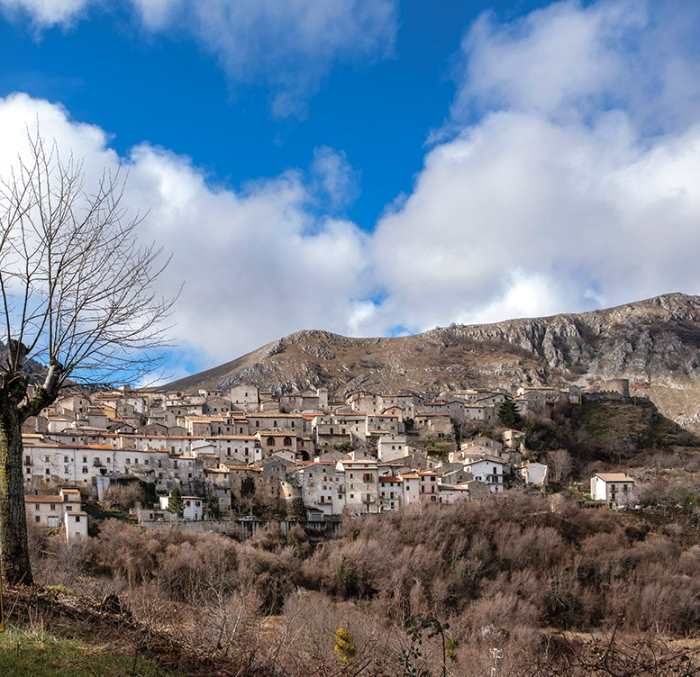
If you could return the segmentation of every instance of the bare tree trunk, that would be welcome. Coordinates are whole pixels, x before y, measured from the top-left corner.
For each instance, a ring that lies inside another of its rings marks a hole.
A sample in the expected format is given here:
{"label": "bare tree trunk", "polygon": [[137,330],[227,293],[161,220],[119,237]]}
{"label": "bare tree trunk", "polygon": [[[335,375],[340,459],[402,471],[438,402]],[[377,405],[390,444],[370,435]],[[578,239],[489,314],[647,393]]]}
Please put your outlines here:
{"label": "bare tree trunk", "polygon": [[23,448],[20,417],[16,407],[11,402],[0,402],[0,522],[2,550],[2,565],[5,579],[8,583],[31,585],[33,581],[28,544],[23,482],[22,461]]}

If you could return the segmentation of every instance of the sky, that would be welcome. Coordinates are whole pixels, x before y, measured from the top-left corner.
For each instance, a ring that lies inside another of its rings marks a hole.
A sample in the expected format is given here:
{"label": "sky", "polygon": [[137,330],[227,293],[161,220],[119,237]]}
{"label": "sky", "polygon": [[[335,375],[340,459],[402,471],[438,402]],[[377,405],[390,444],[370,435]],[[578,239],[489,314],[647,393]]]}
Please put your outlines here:
{"label": "sky", "polygon": [[173,315],[172,348],[162,378],[179,376],[221,363],[298,329],[324,329],[355,336],[395,335],[458,322],[482,322],[593,309],[673,291],[700,293],[698,266],[700,207],[700,5],[692,0],[505,1],[323,0],[0,0],[0,175],[9,170],[24,151],[27,125],[39,123],[41,134],[84,161],[89,180],[119,166],[128,170],[127,205],[135,213],[147,214],[139,232],[145,242],[158,241],[174,259],[159,284],[166,295],[184,286]]}

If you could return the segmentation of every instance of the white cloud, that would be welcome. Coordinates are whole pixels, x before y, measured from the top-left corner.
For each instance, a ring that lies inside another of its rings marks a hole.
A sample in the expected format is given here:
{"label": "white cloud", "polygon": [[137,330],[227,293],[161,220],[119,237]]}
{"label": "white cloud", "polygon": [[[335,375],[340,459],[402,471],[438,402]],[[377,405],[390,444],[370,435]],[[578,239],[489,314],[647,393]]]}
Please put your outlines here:
{"label": "white cloud", "polygon": [[397,26],[397,0],[121,0],[110,4],[100,0],[0,0],[0,9],[12,16],[28,16],[38,29],[47,29],[59,25],[65,27],[81,18],[89,6],[111,11],[125,7],[147,31],[169,32],[179,35],[189,35],[218,60],[233,84],[248,83],[269,85],[273,91],[272,110],[279,117],[304,114],[307,96],[313,93],[323,78],[336,62],[379,58],[392,54]]}
{"label": "white cloud", "polygon": [[74,19],[87,7],[91,0],[0,0],[0,9],[11,15],[28,15],[38,27],[43,28],[61,24],[65,25]]}
{"label": "white cloud", "polygon": [[129,166],[129,179],[126,200],[130,208],[150,211],[142,230],[144,241],[158,241],[175,256],[161,284],[171,293],[184,281],[186,286],[176,307],[174,339],[185,348],[201,349],[209,360],[225,360],[296,329],[316,327],[348,332],[354,330],[347,318],[352,317],[368,290],[365,276],[366,237],[351,223],[337,219],[315,218],[307,208],[311,198],[298,173],[291,173],[252,184],[241,192],[211,185],[187,159],[148,145],[140,145],[122,159],[108,147],[106,134],[97,127],[75,123],[61,107],[22,94],[0,99],[0,126],[3,142],[0,146],[0,172],[4,172],[24,146],[25,126],[38,118],[43,137],[56,139],[62,151],[85,159],[87,175],[96,176],[103,167]]}
{"label": "white cloud", "polygon": [[207,51],[215,55],[234,82],[265,82],[276,90],[272,109],[281,116],[302,112],[306,95],[314,90],[334,61],[387,55],[392,50],[396,28],[396,9],[394,0],[286,0],[282,2],[275,0],[174,0],[167,4],[162,0],[131,0],[145,25],[152,30],[178,29],[191,32]]}
{"label": "white cloud", "polygon": [[[574,2],[558,3],[511,24],[498,25],[492,17],[480,19],[466,35],[464,72],[454,109],[453,138],[432,148],[411,194],[379,222],[373,240],[373,258],[378,280],[388,297],[374,316],[384,329],[398,322],[417,330],[454,321],[484,321],[508,317],[587,309],[595,305],[623,302],[674,290],[700,292],[700,277],[693,257],[700,244],[700,183],[700,108],[696,108],[697,83],[687,88],[663,85],[655,102],[643,101],[642,92],[675,68],[683,82],[691,72],[699,82],[700,66],[697,49],[676,38],[698,29],[700,15],[691,5],[671,4],[684,15],[671,18],[668,3],[601,2],[585,8]],[[633,56],[647,69],[641,82],[633,82]],[[661,38],[652,59],[650,35]],[[674,111],[674,116],[661,116],[661,110]],[[486,111],[475,121],[474,110]]]}
{"label": "white cloud", "polygon": [[646,24],[645,2],[636,0],[596,3],[588,11],[583,11],[578,2],[560,2],[534,12],[509,24],[498,24],[492,14],[482,15],[466,34],[462,45],[465,57],[465,73],[455,105],[456,112],[473,105],[483,108],[510,108],[533,112],[578,114],[593,107],[597,110],[602,100],[619,83],[625,67],[617,46],[622,35],[632,33]]}
{"label": "white cloud", "polygon": [[150,29],[156,29],[161,28],[169,22],[173,16],[180,8],[181,4],[181,0],[129,0],[145,26]]}
{"label": "white cloud", "polygon": [[352,202],[358,196],[358,175],[348,161],[345,153],[326,146],[322,146],[315,149],[311,170],[319,192],[328,200],[330,206],[335,209],[341,208]]}
{"label": "white cloud", "polygon": [[554,3],[505,25],[498,23],[493,14],[485,14],[466,32],[462,45],[463,57],[458,91],[452,114],[463,120],[472,112],[505,109],[542,114],[563,121],[589,120],[601,110],[615,108],[625,110],[633,120],[646,128],[666,130],[677,129],[697,119],[700,109],[700,80],[697,76],[698,55],[697,30],[700,23],[700,5],[692,0],[600,0],[584,8],[581,2],[569,0]]}
{"label": "white cloud", "polygon": [[[178,339],[204,350],[212,360],[229,358],[297,328],[324,328],[352,334],[377,334],[449,324],[571,311],[633,300],[669,291],[700,292],[696,255],[700,241],[700,88],[698,47],[689,38],[700,26],[700,9],[689,3],[646,3],[639,0],[587,4],[561,2],[510,25],[482,18],[465,38],[465,62],[453,113],[453,136],[430,149],[410,195],[394,203],[370,235],[339,218],[317,217],[320,190],[336,208],[354,192],[353,173],[342,153],[324,147],[318,151],[307,183],[297,171],[259,181],[240,191],[211,185],[189,160],[148,145],[137,146],[123,159],[110,150],[105,133],[97,127],[74,123],[60,107],[21,95],[0,101],[0,168],[17,153],[22,126],[39,114],[43,131],[87,158],[88,169],[127,163],[131,172],[129,204],[152,210],[143,235],[173,247],[176,258],[166,281],[173,289],[184,276],[188,283],[177,311]],[[158,25],[178,20],[175,15],[153,21]]]}

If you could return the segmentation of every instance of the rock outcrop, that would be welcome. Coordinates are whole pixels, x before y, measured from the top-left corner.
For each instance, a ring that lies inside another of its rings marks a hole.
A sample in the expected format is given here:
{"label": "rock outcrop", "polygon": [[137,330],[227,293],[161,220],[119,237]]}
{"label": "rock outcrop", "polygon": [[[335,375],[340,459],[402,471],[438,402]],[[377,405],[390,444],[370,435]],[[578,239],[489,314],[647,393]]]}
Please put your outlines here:
{"label": "rock outcrop", "polygon": [[170,384],[172,389],[223,388],[235,383],[250,382],[279,393],[323,386],[341,395],[356,388],[388,392],[407,389],[437,392],[469,387],[490,386],[509,387],[523,382],[537,384],[587,383],[617,378],[630,378],[633,394],[649,395],[666,415],[676,420],[692,421],[700,416],[700,297],[675,293],[608,309],[576,314],[563,314],[544,318],[520,319],[482,325],[453,325],[414,336],[391,338],[350,338],[324,331],[301,331],[264,346],[236,360]]}

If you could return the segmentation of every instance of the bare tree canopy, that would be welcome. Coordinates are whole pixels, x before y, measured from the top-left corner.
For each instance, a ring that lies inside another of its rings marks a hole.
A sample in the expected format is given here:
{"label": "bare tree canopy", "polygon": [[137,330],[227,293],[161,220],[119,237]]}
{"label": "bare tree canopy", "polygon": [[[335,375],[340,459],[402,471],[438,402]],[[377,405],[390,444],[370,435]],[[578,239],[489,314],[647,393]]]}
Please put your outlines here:
{"label": "bare tree canopy", "polygon": [[[142,245],[137,236],[142,217],[129,215],[122,204],[126,179],[119,172],[95,177],[86,176],[82,163],[71,156],[63,159],[55,143],[46,143],[37,129],[27,133],[27,151],[0,183],[0,336],[4,335],[5,355],[0,364],[0,519],[2,523],[2,559],[9,580],[31,582],[31,574],[26,553],[26,529],[23,494],[21,425],[29,417],[37,414],[56,399],[61,388],[70,383],[132,382],[153,369],[165,342],[166,322],[174,301],[157,294],[156,281],[169,261],[155,245]],[[25,368],[30,359],[47,367],[43,384],[30,391]]]}
{"label": "bare tree canopy", "polygon": [[120,174],[102,174],[93,190],[87,190],[82,164],[71,157],[63,161],[55,144],[48,147],[38,132],[28,134],[29,155],[22,157],[0,185],[0,291],[2,295],[2,329],[9,349],[4,373],[16,373],[28,357],[55,367],[56,386],[68,380],[102,383],[113,379],[132,380],[153,367],[154,349],[164,346],[164,322],[173,303],[156,295],[153,283],[168,263],[154,245],[140,246],[137,237],[141,217],[129,217],[122,205],[125,182]]}

